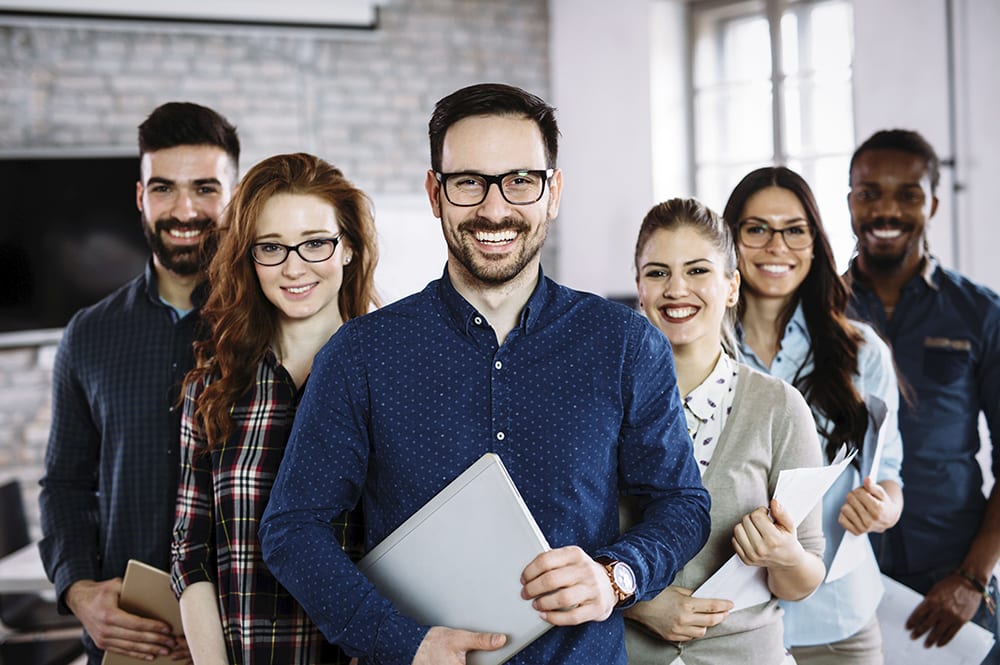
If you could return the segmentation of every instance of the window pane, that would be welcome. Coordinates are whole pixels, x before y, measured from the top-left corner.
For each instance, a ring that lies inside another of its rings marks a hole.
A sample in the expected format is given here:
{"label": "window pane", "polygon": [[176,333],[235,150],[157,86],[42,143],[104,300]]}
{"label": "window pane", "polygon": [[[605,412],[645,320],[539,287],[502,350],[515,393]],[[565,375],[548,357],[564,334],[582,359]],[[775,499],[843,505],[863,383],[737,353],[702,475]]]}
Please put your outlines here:
{"label": "window pane", "polygon": [[851,87],[849,78],[817,77],[811,79],[787,81],[784,89],[785,145],[788,156],[794,156],[845,151],[852,147],[854,132]]}
{"label": "window pane", "polygon": [[696,147],[699,163],[744,161],[773,159],[773,141],[771,111],[771,86],[765,83],[729,87],[716,91],[707,91],[696,95],[695,104]]}
{"label": "window pane", "polygon": [[[761,51],[765,66],[762,70],[760,60],[748,69],[766,72],[762,75],[767,77],[769,70],[769,48],[767,40],[766,20],[763,24],[765,41],[761,43],[753,43],[753,33],[760,30],[759,24],[765,13],[765,4],[760,0],[745,0],[710,9],[697,8],[694,13],[694,25],[693,82],[696,89],[714,86],[724,81],[731,81],[740,76],[739,71],[742,67],[739,62],[734,70],[731,56],[726,58],[733,48],[743,49],[748,48],[755,52]],[[749,17],[750,25],[746,25]]]}
{"label": "window pane", "polygon": [[768,22],[764,17],[733,19],[723,24],[723,80],[727,82],[757,81],[769,79],[771,74],[770,40]]}
{"label": "window pane", "polygon": [[853,41],[852,18],[850,3],[841,1],[818,3],[810,9],[810,22],[812,29],[810,33],[810,59],[815,70],[824,71],[849,69],[852,64]]}
{"label": "window pane", "polygon": [[797,16],[790,11],[786,11],[781,20],[782,66],[782,70],[785,75],[791,75],[796,74],[799,70],[799,62],[800,58],[799,47],[799,29]]}
{"label": "window pane", "polygon": [[770,161],[728,165],[720,167],[715,166],[699,168],[696,175],[696,186],[699,199],[714,211],[721,215],[729,196],[734,188],[744,176],[753,170],[770,164]]}
{"label": "window pane", "polygon": [[830,157],[826,157],[816,160],[812,166],[810,184],[813,189],[835,257],[839,272],[845,271],[855,245],[846,198],[847,192],[849,153]]}
{"label": "window pane", "polygon": [[808,183],[816,199],[825,229],[831,245],[839,273],[844,272],[853,253],[855,243],[846,198],[848,190],[848,167],[850,152],[838,155],[812,160],[789,160],[788,167],[802,175]]}

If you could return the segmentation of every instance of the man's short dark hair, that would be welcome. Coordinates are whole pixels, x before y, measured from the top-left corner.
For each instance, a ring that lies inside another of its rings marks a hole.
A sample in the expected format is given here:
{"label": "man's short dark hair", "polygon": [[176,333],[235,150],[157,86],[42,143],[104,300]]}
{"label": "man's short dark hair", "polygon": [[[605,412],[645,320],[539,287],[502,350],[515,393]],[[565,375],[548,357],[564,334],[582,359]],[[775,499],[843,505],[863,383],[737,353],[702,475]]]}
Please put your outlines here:
{"label": "man's short dark hair", "polygon": [[925,161],[927,173],[931,181],[931,193],[935,194],[940,178],[940,162],[935,150],[921,134],[913,130],[891,129],[878,131],[860,145],[853,154],[850,163],[848,174],[852,173],[856,160],[861,153],[872,150],[895,150],[919,156]]}
{"label": "man's short dark hair", "polygon": [[225,118],[212,109],[191,102],[168,102],[156,108],[138,128],[138,140],[140,157],[146,153],[179,146],[194,145],[208,145],[220,148],[231,158],[234,168],[238,168],[240,145],[236,128]]}
{"label": "man's short dark hair", "polygon": [[454,92],[438,101],[429,123],[429,133],[432,169],[440,171],[445,134],[452,125],[465,118],[475,116],[505,115],[526,117],[535,121],[540,129],[545,144],[547,168],[555,168],[557,159],[559,131],[555,117],[555,109],[539,97],[517,87],[496,83],[484,83],[466,87]]}

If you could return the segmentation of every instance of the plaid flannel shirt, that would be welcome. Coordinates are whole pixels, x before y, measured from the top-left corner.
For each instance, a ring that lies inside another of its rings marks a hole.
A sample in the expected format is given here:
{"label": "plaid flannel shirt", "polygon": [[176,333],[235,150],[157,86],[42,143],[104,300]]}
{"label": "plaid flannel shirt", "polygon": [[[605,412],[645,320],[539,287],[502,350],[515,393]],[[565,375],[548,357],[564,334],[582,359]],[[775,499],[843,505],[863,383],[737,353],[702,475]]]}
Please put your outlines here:
{"label": "plaid flannel shirt", "polygon": [[[206,455],[206,442],[193,420],[194,407],[205,383],[192,384],[186,392],[181,422],[181,464],[172,555],[172,583],[178,596],[192,584],[203,580],[216,584],[230,663],[247,665],[282,664],[347,663],[349,659],[325,639],[291,595],[272,577],[262,560],[257,530],[282,458],[300,394],[286,370],[280,366],[270,350],[257,368],[254,385],[232,406],[235,429],[226,442]],[[363,534],[358,516],[344,514],[329,524],[347,553],[359,557]]]}

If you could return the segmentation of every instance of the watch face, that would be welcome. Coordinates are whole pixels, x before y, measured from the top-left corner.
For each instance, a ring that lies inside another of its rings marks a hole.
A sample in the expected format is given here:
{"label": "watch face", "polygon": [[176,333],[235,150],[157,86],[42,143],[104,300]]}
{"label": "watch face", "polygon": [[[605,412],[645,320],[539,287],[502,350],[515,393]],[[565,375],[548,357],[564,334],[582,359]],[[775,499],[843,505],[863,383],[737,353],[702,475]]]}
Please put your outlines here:
{"label": "watch face", "polygon": [[613,566],[614,581],[621,591],[628,595],[635,593],[635,578],[632,570],[626,563],[619,562]]}

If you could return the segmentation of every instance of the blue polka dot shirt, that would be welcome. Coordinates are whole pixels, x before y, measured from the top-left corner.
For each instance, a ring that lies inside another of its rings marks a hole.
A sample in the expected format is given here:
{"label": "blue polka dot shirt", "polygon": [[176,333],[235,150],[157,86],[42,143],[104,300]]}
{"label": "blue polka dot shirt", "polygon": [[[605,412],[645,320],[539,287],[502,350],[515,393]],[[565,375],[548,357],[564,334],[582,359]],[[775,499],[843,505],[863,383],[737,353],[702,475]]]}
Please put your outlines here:
{"label": "blue polka dot shirt", "polygon": [[[367,547],[379,542],[485,452],[498,453],[552,548],[575,544],[592,555],[627,561],[636,573],[638,598],[647,599],[658,593],[702,546],[709,532],[709,501],[691,452],[669,346],[664,336],[633,311],[593,295],[575,292],[541,276],[515,328],[500,347],[487,320],[457,293],[446,274],[419,293],[344,325],[317,356],[260,531],[266,563],[331,641],[373,663],[410,663],[428,628],[400,614],[360,573],[332,536],[328,522],[361,499],[365,511]],[[552,629],[514,657],[509,663],[626,663],[623,619],[617,610],[608,621]],[[620,535],[617,505],[619,491],[636,496],[644,512],[640,523]]]}

